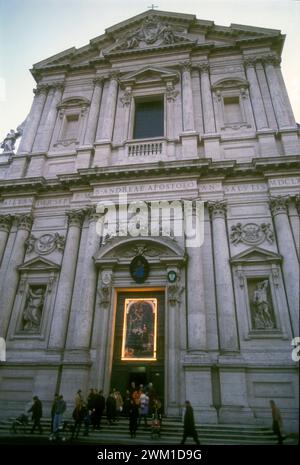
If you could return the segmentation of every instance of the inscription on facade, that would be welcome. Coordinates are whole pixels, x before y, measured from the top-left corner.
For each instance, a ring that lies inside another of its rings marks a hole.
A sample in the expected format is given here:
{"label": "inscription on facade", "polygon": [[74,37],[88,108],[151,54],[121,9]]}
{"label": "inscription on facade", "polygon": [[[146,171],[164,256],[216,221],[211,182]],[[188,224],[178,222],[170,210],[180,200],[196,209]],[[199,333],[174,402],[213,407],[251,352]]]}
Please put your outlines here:
{"label": "inscription on facade", "polygon": [[172,182],[152,183],[146,183],[138,185],[126,185],[103,187],[95,188],[94,192],[94,196],[99,196],[116,195],[124,193],[128,194],[141,193],[155,193],[162,192],[185,191],[191,189],[197,189],[197,184],[196,180],[191,180],[189,181],[176,181]]}
{"label": "inscription on facade", "polygon": [[23,197],[25,198],[18,198],[4,199],[3,204],[4,207],[25,206],[31,206],[33,202],[33,197],[28,197],[30,198]]}
{"label": "inscription on facade", "polygon": [[48,207],[65,206],[69,205],[69,199],[67,198],[60,198],[56,199],[43,199],[37,200],[36,205],[36,207]]}
{"label": "inscription on facade", "polygon": [[257,183],[253,184],[249,184],[231,185],[225,185],[224,188],[225,193],[235,194],[253,192],[263,192],[267,191],[267,185],[263,183]]}
{"label": "inscription on facade", "polygon": [[287,187],[294,186],[300,186],[300,176],[298,177],[280,178],[270,179],[269,182],[270,187],[278,187],[289,186]]}

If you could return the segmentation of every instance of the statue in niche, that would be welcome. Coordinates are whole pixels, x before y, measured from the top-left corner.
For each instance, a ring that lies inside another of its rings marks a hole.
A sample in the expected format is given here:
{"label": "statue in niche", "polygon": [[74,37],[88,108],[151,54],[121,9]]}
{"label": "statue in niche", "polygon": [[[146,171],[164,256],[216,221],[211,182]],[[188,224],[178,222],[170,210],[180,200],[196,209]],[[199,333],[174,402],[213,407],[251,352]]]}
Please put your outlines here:
{"label": "statue in niche", "polygon": [[38,332],[39,331],[42,314],[44,299],[45,290],[42,286],[38,288],[29,288],[28,292],[27,299],[22,319],[23,325],[22,330],[32,332]]}
{"label": "statue in niche", "polygon": [[253,293],[254,327],[256,329],[272,329],[276,326],[272,315],[272,306],[269,301],[268,294],[268,288],[269,284],[268,280],[264,280],[257,283],[255,289]]}

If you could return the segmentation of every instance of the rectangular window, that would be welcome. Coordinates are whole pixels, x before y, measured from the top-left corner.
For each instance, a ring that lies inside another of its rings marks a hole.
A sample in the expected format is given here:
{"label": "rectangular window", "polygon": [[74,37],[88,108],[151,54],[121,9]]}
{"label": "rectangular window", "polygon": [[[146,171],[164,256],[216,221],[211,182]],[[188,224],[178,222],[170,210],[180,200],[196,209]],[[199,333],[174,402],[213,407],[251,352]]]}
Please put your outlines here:
{"label": "rectangular window", "polygon": [[224,110],[225,124],[237,123],[243,121],[241,109],[240,104],[239,97],[224,97]]}
{"label": "rectangular window", "polygon": [[79,115],[77,114],[72,114],[66,116],[65,124],[63,134],[63,139],[68,140],[73,139],[77,139],[78,133],[78,129]]}
{"label": "rectangular window", "polygon": [[162,97],[158,97],[157,99],[153,100],[145,100],[141,101],[137,100],[135,103],[135,114],[134,127],[133,138],[138,139],[160,137],[164,137],[164,102]]}

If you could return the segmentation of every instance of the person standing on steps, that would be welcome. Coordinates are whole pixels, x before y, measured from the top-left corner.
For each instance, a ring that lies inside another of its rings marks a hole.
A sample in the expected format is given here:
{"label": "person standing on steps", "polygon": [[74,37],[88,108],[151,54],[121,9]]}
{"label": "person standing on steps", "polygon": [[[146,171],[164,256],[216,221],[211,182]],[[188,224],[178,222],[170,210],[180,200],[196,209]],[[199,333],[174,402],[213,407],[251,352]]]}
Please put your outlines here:
{"label": "person standing on steps", "polygon": [[184,420],[184,429],[181,444],[184,444],[187,437],[190,436],[192,437],[197,445],[201,445],[200,444],[195,426],[194,416],[193,409],[190,402],[186,400],[185,405]]}
{"label": "person standing on steps", "polygon": [[270,405],[272,413],[272,418],[273,422],[272,427],[274,434],[276,434],[278,439],[278,444],[282,444],[283,442],[282,429],[282,420],[281,413],[274,400],[270,400]]}

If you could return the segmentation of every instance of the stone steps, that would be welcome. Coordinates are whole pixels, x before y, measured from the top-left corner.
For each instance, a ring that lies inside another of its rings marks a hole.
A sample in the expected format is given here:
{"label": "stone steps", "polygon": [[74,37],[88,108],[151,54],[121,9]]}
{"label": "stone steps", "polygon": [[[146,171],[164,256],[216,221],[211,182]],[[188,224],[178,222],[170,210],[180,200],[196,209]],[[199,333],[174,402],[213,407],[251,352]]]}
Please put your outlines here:
{"label": "stone steps", "polygon": [[[131,444],[180,444],[183,430],[182,423],[176,419],[164,418],[163,421],[160,438],[151,438],[151,428],[145,428],[142,424],[138,429],[136,438],[130,438],[128,424],[128,419],[123,418],[112,425],[107,424],[106,419],[103,417],[100,431],[94,431],[90,428],[89,436],[84,436],[82,426],[80,437],[73,442],[79,442],[82,444],[118,444],[122,445]],[[204,424],[196,426],[201,444],[208,445],[240,445],[244,444],[269,445],[277,443],[277,439],[272,430],[264,426],[246,425],[221,425]],[[26,434],[24,434],[23,429],[19,427],[17,434],[11,432],[11,426],[14,419],[11,418],[0,421],[0,439],[2,443],[5,438],[14,438],[16,442],[21,441],[32,440],[34,437],[47,441],[50,435],[50,422],[47,418],[41,422],[44,431],[43,435],[36,434],[33,436],[29,434],[30,428],[30,424],[27,428]],[[285,440],[285,444],[294,444],[297,442],[295,436],[288,436]],[[67,432],[60,435],[68,441],[70,440],[71,433]],[[191,437],[187,439],[186,444],[194,443]],[[65,421],[71,421],[68,417]]]}

